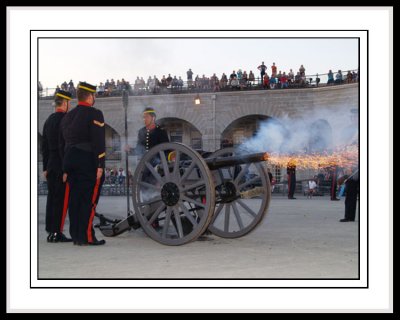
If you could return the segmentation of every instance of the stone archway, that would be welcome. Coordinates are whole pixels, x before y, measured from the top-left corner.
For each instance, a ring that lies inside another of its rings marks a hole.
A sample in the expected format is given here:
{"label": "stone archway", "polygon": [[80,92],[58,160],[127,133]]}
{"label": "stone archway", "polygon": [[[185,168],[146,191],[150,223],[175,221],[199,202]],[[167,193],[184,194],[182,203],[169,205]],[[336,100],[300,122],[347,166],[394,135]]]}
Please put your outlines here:
{"label": "stone archway", "polygon": [[[266,148],[269,146],[269,141],[273,142],[275,134],[280,137],[278,143],[272,146],[275,148],[280,148],[284,137],[288,135],[288,131],[278,119],[265,115],[253,114],[247,116],[241,117],[233,121],[226,127],[221,136],[221,148],[233,146],[234,147],[238,147],[244,143],[246,144],[246,148],[250,147],[251,152],[264,152],[271,151]],[[284,177],[284,169],[279,165],[267,163],[268,168],[272,174],[274,180],[280,182]],[[270,137],[268,136],[262,137],[262,135],[268,135],[270,131],[274,134]],[[247,145],[247,141],[254,141],[254,143]],[[255,145],[261,149],[252,149]],[[258,142],[265,142],[264,146]],[[271,125],[274,127],[269,127]]]}
{"label": "stone archway", "polygon": [[311,124],[309,132],[310,136],[309,141],[309,152],[321,152],[326,150],[332,147],[333,138],[332,133],[332,128],[328,121],[324,119],[318,119]]}
{"label": "stone archway", "polygon": [[221,135],[221,148],[230,145],[235,146],[239,145],[256,134],[259,129],[261,124],[273,118],[265,115],[253,114],[241,117],[231,122],[224,130]]}
{"label": "stone archway", "polygon": [[165,117],[167,118],[158,119],[157,123],[167,131],[169,137],[171,142],[178,142],[187,145],[196,150],[202,150],[202,135],[200,131],[192,124],[185,120],[179,118],[169,117]]}
{"label": "stone archway", "polygon": [[121,160],[121,138],[117,131],[107,124],[105,124],[105,136],[106,156],[106,160]]}

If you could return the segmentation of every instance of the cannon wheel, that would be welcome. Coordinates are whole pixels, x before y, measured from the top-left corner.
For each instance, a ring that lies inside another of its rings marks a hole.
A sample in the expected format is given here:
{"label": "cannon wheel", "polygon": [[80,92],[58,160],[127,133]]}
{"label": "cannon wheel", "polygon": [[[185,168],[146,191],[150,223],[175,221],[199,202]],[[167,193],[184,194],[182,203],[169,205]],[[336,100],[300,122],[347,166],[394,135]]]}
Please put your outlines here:
{"label": "cannon wheel", "polygon": [[[195,240],[204,233],[212,219],[215,207],[215,188],[211,172],[201,156],[197,152],[182,144],[176,143],[164,143],[154,147],[143,156],[136,169],[133,178],[133,204],[137,218],[146,234],[154,240],[166,245],[181,245]],[[170,152],[174,152],[175,160],[169,159]]]}
{"label": "cannon wheel", "polygon": [[[219,169],[212,172],[222,178],[227,185],[234,186],[232,189],[236,194],[236,198],[231,201],[223,201],[218,203],[216,207],[213,219],[208,229],[215,235],[225,238],[236,238],[244,236],[253,230],[263,219],[268,209],[271,197],[271,189],[270,182],[263,163],[250,163]],[[227,148],[218,150],[208,157],[215,158],[235,155],[235,148]],[[251,198],[251,192],[255,190],[261,194],[261,199],[250,200],[255,203],[250,207],[245,199],[241,199],[241,195],[250,194],[249,198]],[[254,175],[250,178],[246,179],[245,173],[250,171]],[[257,187],[254,187],[253,183],[261,184]]]}

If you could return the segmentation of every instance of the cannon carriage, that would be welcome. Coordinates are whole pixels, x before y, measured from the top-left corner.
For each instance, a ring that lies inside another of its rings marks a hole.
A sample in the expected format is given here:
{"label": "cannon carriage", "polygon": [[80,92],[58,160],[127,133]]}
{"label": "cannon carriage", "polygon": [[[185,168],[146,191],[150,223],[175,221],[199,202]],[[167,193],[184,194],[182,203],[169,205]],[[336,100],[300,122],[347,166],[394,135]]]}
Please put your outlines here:
{"label": "cannon carriage", "polygon": [[197,152],[182,144],[176,143],[164,143],[154,147],[143,156],[138,165],[133,176],[132,200],[134,209],[134,213],[124,220],[111,220],[101,215],[99,227],[105,236],[115,236],[131,228],[135,229],[141,227],[146,234],[154,240],[166,245],[181,245],[195,240],[208,231],[218,236],[228,238],[235,238],[243,236],[252,231],[260,223],[267,212],[271,196],[270,184],[263,162],[267,159],[265,153],[249,154],[238,154],[234,148],[221,149],[204,158]]}

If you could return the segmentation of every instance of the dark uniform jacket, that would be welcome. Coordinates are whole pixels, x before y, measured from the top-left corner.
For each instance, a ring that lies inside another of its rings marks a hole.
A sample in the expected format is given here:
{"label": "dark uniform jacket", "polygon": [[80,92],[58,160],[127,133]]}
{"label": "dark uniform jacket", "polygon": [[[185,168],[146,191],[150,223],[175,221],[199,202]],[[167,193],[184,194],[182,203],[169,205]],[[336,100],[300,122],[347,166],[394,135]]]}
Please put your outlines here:
{"label": "dark uniform jacket", "polygon": [[66,114],[63,112],[55,112],[49,116],[44,125],[43,130],[43,135],[42,140],[41,147],[43,158],[43,171],[62,171],[62,159],[60,155],[59,149],[59,145],[60,125],[61,121]]}
{"label": "dark uniform jacket", "polygon": [[105,136],[104,117],[102,111],[99,110],[93,107],[83,105],[79,105],[67,114],[66,114],[61,124],[60,150],[64,152],[70,147],[74,146],[84,150],[93,152],[97,162],[97,167],[104,168],[105,164]]}
{"label": "dark uniform jacket", "polygon": [[296,171],[296,166],[292,165],[294,166],[288,166],[287,169],[287,174],[290,175],[295,175]]}
{"label": "dark uniform jacket", "polygon": [[343,177],[346,179],[345,186],[346,186],[345,189],[346,194],[355,195],[357,195],[359,192],[359,187],[360,189],[359,182],[359,176],[358,173],[355,174],[349,178],[348,177],[347,175]]}
{"label": "dark uniform jacket", "polygon": [[143,128],[139,130],[138,137],[137,147],[135,148],[134,153],[136,155],[142,155],[148,151],[153,147],[157,145],[165,142],[169,142],[169,139],[166,131],[157,125],[154,129],[150,130],[146,129],[146,127],[143,127]]}

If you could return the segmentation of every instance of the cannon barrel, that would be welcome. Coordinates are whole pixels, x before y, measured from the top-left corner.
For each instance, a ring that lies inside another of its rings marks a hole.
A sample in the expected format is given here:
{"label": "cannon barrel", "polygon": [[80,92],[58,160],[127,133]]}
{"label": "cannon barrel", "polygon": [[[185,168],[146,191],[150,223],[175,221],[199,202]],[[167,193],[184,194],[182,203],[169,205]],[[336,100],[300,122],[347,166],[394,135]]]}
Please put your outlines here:
{"label": "cannon barrel", "polygon": [[216,170],[221,168],[250,163],[254,163],[268,160],[268,157],[267,153],[253,153],[255,154],[251,154],[236,156],[232,156],[212,158],[206,158],[205,161],[210,170]]}

